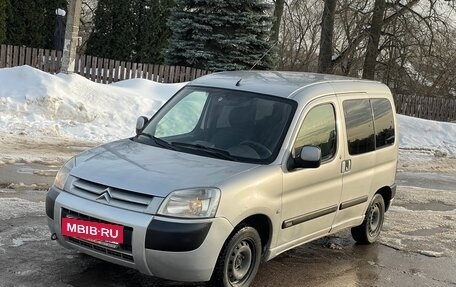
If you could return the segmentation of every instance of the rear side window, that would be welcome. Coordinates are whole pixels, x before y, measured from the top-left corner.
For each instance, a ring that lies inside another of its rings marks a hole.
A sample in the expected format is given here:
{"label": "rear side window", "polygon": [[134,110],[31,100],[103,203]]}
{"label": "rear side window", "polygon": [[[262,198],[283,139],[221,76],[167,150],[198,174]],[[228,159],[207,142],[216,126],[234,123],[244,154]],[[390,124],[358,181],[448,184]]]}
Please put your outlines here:
{"label": "rear side window", "polygon": [[373,99],[371,100],[374,116],[375,130],[376,148],[380,148],[386,146],[394,144],[395,138],[394,121],[394,117],[392,107],[390,102],[386,99]]}
{"label": "rear side window", "polygon": [[336,140],[336,122],[334,109],[333,105],[328,103],[317,106],[311,109],[306,116],[300,129],[294,146],[294,155],[297,156],[300,152],[303,146],[312,145],[320,147],[322,153],[321,156],[323,161],[331,159],[335,155],[337,143]]}
{"label": "rear side window", "polygon": [[374,127],[371,105],[369,99],[360,99],[358,100],[347,100],[343,102],[344,115],[347,134],[347,142],[350,155],[356,155],[369,152],[375,150]]}

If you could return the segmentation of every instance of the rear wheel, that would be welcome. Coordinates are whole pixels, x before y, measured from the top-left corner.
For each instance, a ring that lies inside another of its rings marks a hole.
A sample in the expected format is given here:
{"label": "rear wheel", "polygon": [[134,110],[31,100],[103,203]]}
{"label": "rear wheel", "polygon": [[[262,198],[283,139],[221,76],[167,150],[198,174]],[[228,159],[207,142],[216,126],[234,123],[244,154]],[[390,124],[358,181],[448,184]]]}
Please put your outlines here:
{"label": "rear wheel", "polygon": [[383,197],[379,194],[376,194],[373,198],[366,212],[364,222],[359,226],[355,227],[351,229],[351,233],[355,241],[361,244],[370,244],[375,242],[378,238],[384,221],[385,205]]}
{"label": "rear wheel", "polygon": [[219,256],[213,273],[211,278],[210,285],[215,286],[232,287],[245,287],[251,284],[258,270],[261,258],[261,240],[257,230],[249,226],[245,226],[238,229],[225,244]]}

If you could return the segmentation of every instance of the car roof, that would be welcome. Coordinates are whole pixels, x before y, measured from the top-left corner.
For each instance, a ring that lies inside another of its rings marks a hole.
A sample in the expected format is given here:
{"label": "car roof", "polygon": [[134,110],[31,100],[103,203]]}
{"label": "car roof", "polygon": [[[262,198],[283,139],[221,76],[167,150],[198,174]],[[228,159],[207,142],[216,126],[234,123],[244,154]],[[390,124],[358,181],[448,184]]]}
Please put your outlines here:
{"label": "car roof", "polygon": [[336,75],[300,72],[266,71],[228,71],[214,73],[198,78],[189,83],[189,85],[222,88],[266,94],[286,98],[293,98],[295,92],[314,85],[330,83],[335,92],[348,92],[359,91],[352,85],[356,82],[362,83],[363,91],[370,86],[377,87],[385,85],[378,82],[358,79]]}

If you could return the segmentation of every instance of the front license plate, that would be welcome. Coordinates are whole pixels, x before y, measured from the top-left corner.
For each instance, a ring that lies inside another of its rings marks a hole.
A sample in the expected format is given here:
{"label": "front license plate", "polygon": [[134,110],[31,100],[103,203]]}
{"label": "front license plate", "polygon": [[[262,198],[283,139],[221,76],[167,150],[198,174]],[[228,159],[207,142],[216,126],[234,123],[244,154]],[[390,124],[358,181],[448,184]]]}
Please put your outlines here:
{"label": "front license plate", "polygon": [[64,217],[62,220],[62,235],[72,237],[80,238],[84,239],[104,245],[103,242],[110,243],[114,245],[123,243],[123,226],[114,224],[102,223],[72,218],[68,218]]}

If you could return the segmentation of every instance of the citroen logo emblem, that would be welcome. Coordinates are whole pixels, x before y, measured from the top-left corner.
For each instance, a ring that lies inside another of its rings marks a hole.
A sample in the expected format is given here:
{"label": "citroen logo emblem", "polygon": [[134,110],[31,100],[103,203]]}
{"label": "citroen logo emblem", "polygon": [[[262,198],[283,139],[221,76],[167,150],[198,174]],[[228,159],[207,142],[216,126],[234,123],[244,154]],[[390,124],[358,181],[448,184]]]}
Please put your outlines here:
{"label": "citroen logo emblem", "polygon": [[106,188],[100,196],[96,198],[97,201],[102,199],[107,200],[105,201],[109,204],[112,197],[111,193],[110,192],[110,188],[108,188],[110,187]]}

